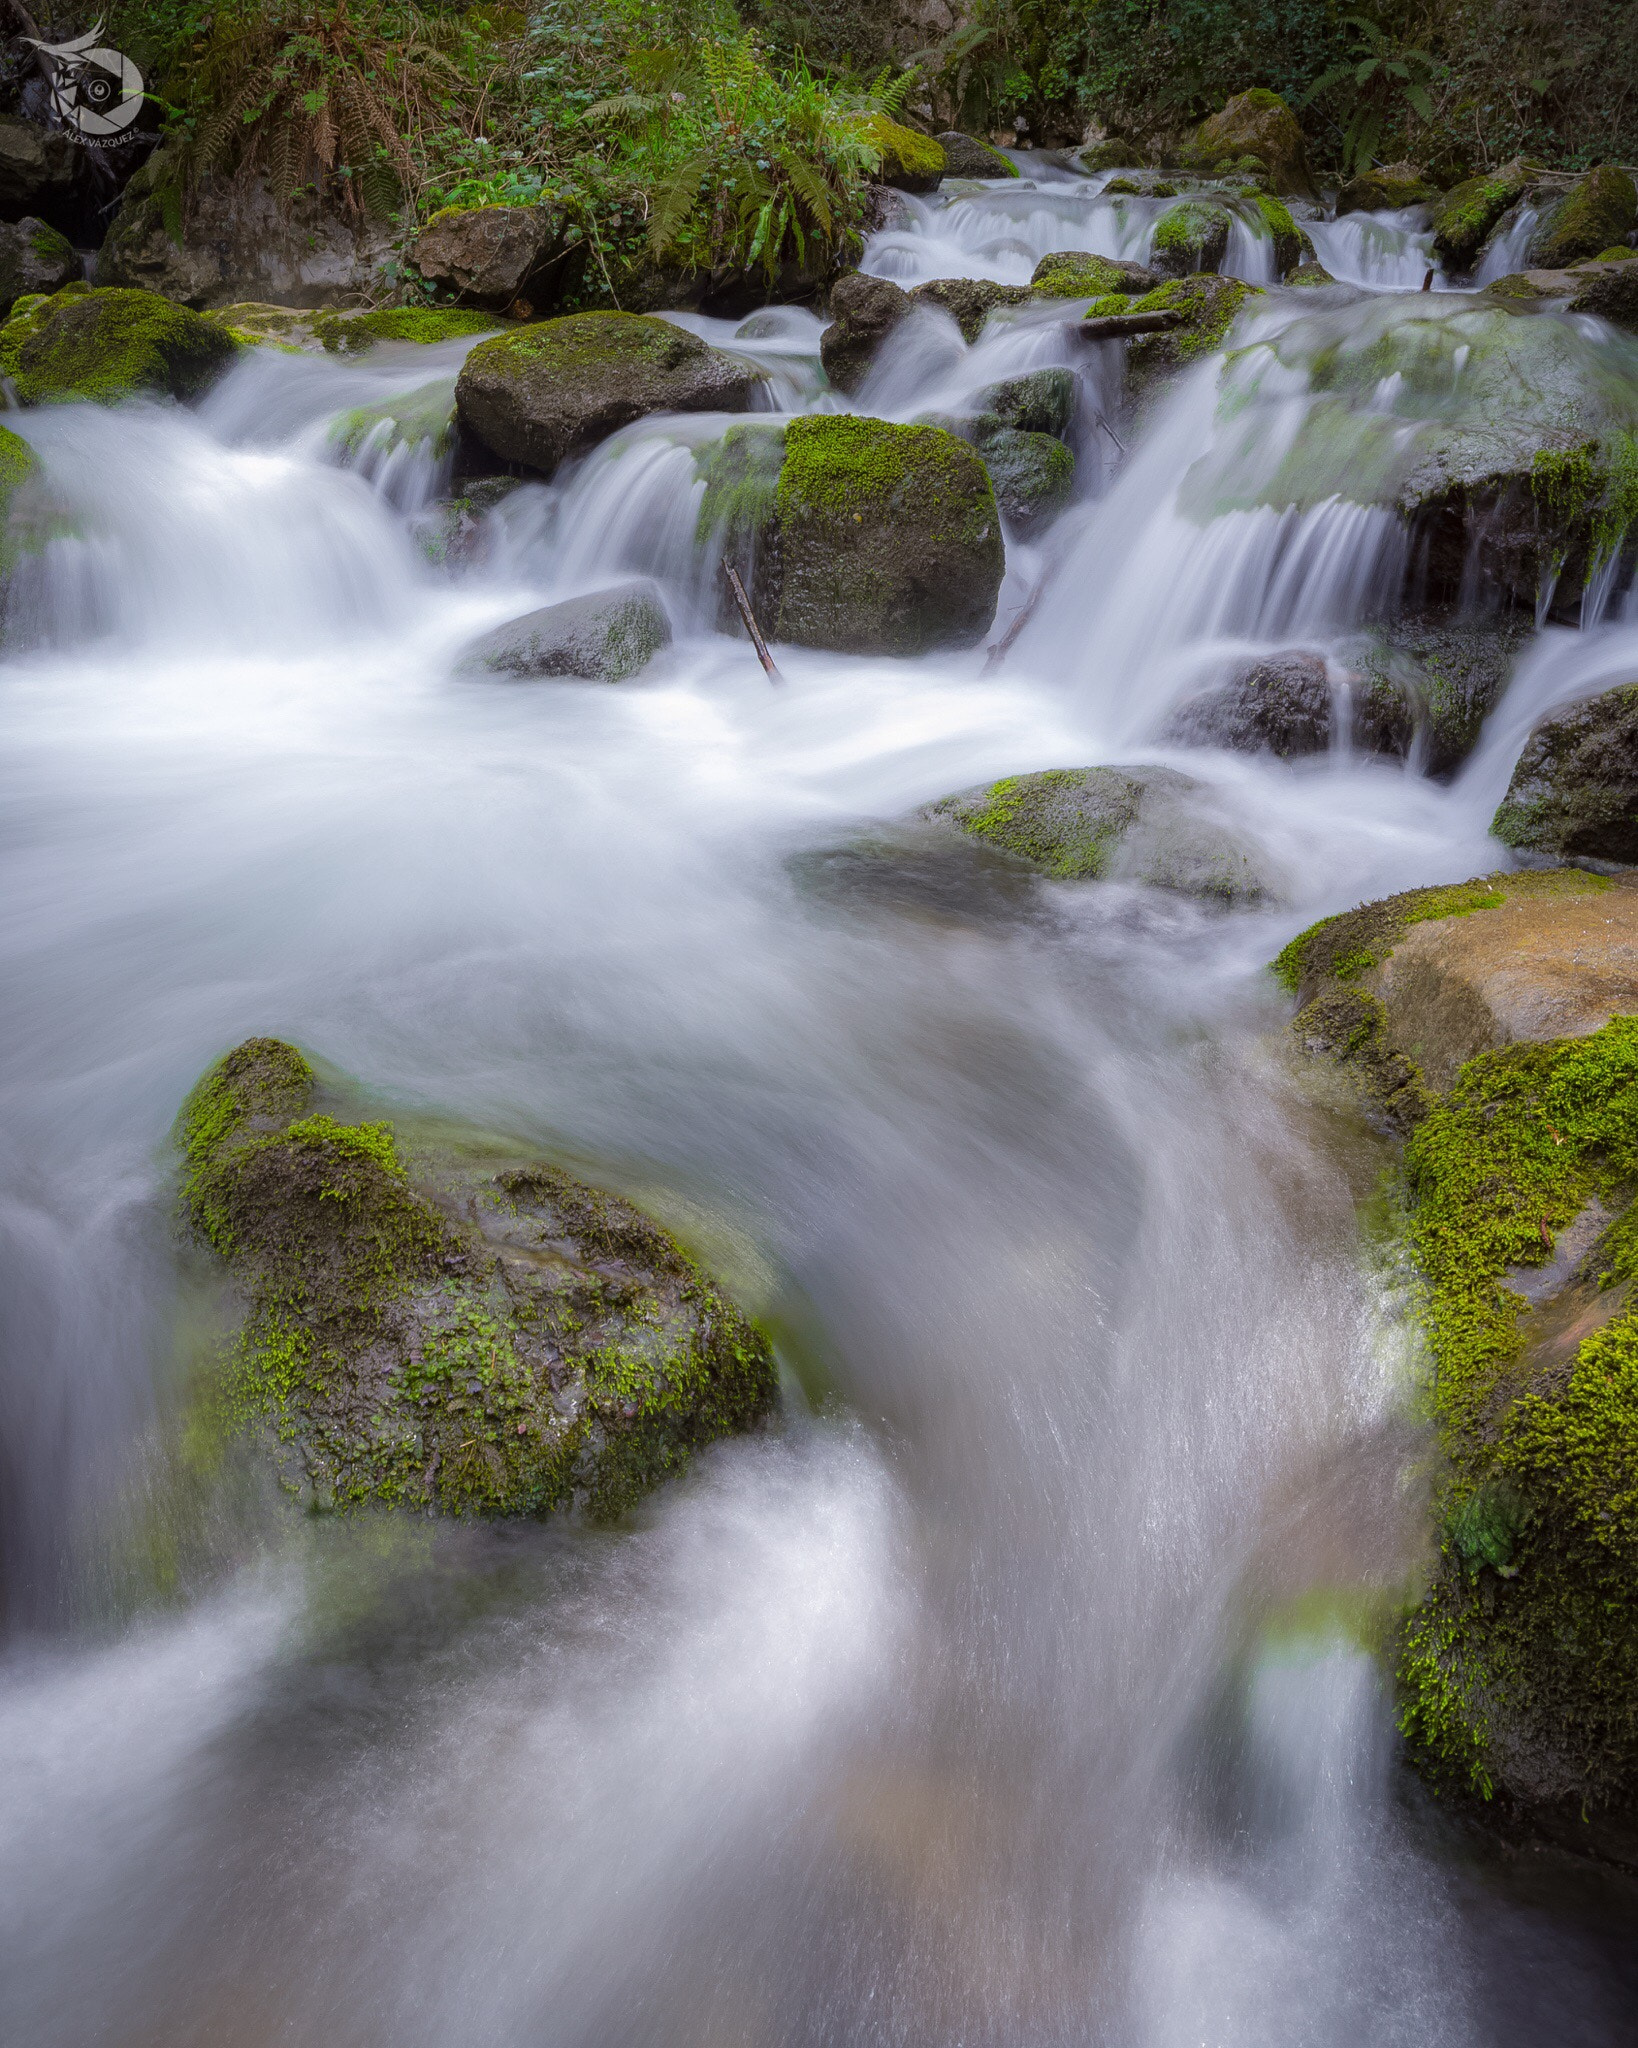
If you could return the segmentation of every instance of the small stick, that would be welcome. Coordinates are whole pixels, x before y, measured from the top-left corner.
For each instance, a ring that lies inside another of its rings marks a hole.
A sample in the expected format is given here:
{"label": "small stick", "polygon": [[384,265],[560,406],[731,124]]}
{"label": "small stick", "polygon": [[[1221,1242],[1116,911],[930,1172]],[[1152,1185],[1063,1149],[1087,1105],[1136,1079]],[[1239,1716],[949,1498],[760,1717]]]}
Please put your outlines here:
{"label": "small stick", "polygon": [[1001,639],[990,647],[982,674],[988,675],[998,668],[1033,615],[1044,593],[1048,579],[1047,573],[1043,574],[1018,610]]}
{"label": "small stick", "polygon": [[724,570],[737,606],[762,666],[772,683],[780,683],[784,680],[771,655],[763,635],[759,628],[739,574],[733,563],[724,561]]}

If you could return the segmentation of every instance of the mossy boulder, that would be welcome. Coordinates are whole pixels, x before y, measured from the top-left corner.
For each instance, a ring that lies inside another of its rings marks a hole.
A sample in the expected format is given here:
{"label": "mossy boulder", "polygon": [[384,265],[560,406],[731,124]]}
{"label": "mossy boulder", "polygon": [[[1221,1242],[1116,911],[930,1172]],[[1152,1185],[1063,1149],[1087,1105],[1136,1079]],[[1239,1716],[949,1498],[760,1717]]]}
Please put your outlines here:
{"label": "mossy boulder", "polygon": [[448,208],[434,215],[409,246],[409,259],[421,276],[441,291],[454,294],[471,303],[503,309],[531,292],[539,293],[546,272],[563,265],[575,254],[567,215],[561,209],[549,205]]}
{"label": "mossy boulder", "polygon": [[1158,273],[1147,266],[1123,259],[1116,259],[1075,251],[1049,253],[1039,261],[1032,275],[1032,288],[1042,297],[1093,298],[1116,294],[1141,294],[1153,289],[1162,281]]}
{"label": "mossy boulder", "polygon": [[1032,538],[1066,508],[1074,496],[1075,464],[1071,450],[1050,434],[1004,426],[985,432],[977,446],[995,493],[996,501],[1009,529],[1022,538]]}
{"label": "mossy boulder", "polygon": [[1637,683],[1611,689],[1561,710],[1537,726],[1524,747],[1491,829],[1504,843],[1522,851],[1555,859],[1579,858],[1638,865],[1638,687]]}
{"label": "mossy boulder", "polygon": [[681,1468],[702,1444],[756,1426],[773,1407],[776,1378],[766,1341],[667,1233],[627,1203],[584,1185],[549,1163],[474,1133],[417,1144],[381,1122],[355,1121],[296,1047],[268,1038],[245,1041],[206,1074],[182,1111],[183,1208],[195,1232],[225,1260],[242,1306],[242,1327],[227,1368],[226,1411],[267,1441],[286,1486],[314,1507],[340,1510],[376,1506],[458,1515],[536,1516],[571,1507],[614,1518]]}
{"label": "mossy boulder", "polygon": [[1335,211],[1338,218],[1357,211],[1398,210],[1412,206],[1434,204],[1440,196],[1438,187],[1430,181],[1419,167],[1408,161],[1358,172],[1346,181],[1338,192]]}
{"label": "mossy boulder", "polygon": [[1065,437],[1073,423],[1078,397],[1078,385],[1072,372],[1063,367],[1051,367],[1004,380],[983,388],[973,400],[977,413],[1004,426],[1032,434]]}
{"label": "mossy boulder", "polygon": [[1624,240],[1638,219],[1638,189],[1629,173],[1613,165],[1601,165],[1585,174],[1546,213],[1531,240],[1529,255],[1530,266],[1543,269],[1564,268],[1580,260],[1596,257],[1605,249]]}
{"label": "mossy boulder", "polygon": [[[1135,314],[1160,313],[1174,315],[1178,324],[1163,332],[1135,337],[1127,349],[1127,377],[1140,398],[1148,395],[1159,381],[1222,347],[1235,320],[1249,299],[1263,297],[1261,288],[1210,273],[1170,281],[1136,300],[1127,302],[1122,310]],[[1095,305],[1088,316],[1098,313]]]}
{"label": "mossy boulder", "polygon": [[81,258],[66,237],[40,220],[26,217],[18,222],[0,222],[0,314],[8,313],[17,299],[26,295],[50,295],[82,278]]}
{"label": "mossy boulder", "polygon": [[991,624],[1005,565],[1000,518],[989,476],[974,450],[948,430],[852,416],[821,415],[736,428],[698,459],[707,486],[699,517],[699,538],[720,548],[745,571],[758,617],[769,638],[851,653],[907,655],[978,641]]}
{"label": "mossy boulder", "polygon": [[564,461],[636,419],[655,412],[743,411],[749,405],[761,374],[673,324],[648,316],[598,311],[530,325],[476,345],[465,359],[457,384],[457,406],[462,421],[495,456],[550,476]]}
{"label": "mossy boulder", "polygon": [[1434,206],[1432,217],[1433,252],[1444,267],[1458,273],[1472,270],[1487,241],[1505,213],[1519,202],[1532,183],[1532,175],[1522,161],[1516,159],[1497,169],[1460,182],[1445,194]]}
{"label": "mossy boulder", "polygon": [[1187,198],[1166,209],[1155,224],[1151,252],[1151,265],[1164,276],[1172,278],[1218,270],[1227,246],[1231,217],[1226,206]]}
{"label": "mossy boulder", "polygon": [[1110,137],[1101,141],[1086,145],[1076,155],[1076,160],[1084,171],[1091,174],[1123,169],[1143,167],[1144,157],[1138,146],[1122,138]]}
{"label": "mossy boulder", "polygon": [[1499,700],[1517,661],[1533,636],[1533,615],[1518,609],[1467,614],[1455,608],[1409,609],[1347,649],[1346,659],[1356,678],[1354,688],[1372,695],[1388,690],[1416,707],[1419,726],[1426,737],[1425,772],[1438,778],[1451,774],[1472,752],[1488,714]]}
{"label": "mossy boulder", "polygon": [[959,278],[934,280],[916,286],[909,295],[916,304],[931,304],[949,314],[956,322],[964,339],[970,344],[979,338],[991,313],[997,309],[1029,303],[1034,295],[1031,287],[1005,285],[982,279]]}
{"label": "mossy boulder", "polygon": [[914,308],[910,296],[892,281],[853,271],[839,280],[830,295],[831,321],[820,337],[820,360],[833,387],[851,394],[863,382],[883,341]]}
{"label": "mossy boulder", "polygon": [[24,405],[76,400],[112,403],[131,396],[168,396],[186,401],[203,393],[239,355],[238,345],[218,322],[145,291],[95,288],[78,283],[47,297],[19,299],[0,333],[0,367]]}
{"label": "mossy boulder", "polygon": [[331,425],[331,445],[354,464],[363,458],[379,460],[398,450],[425,447],[436,457],[447,453],[453,442],[455,428],[454,377],[435,379],[401,396],[346,411]]}
{"label": "mossy boulder", "polygon": [[1300,229],[1285,202],[1272,194],[1259,192],[1252,195],[1252,201],[1272,242],[1275,270],[1282,278],[1301,263],[1305,256],[1311,258],[1314,253],[1312,245]]}
{"label": "mossy boulder", "polygon": [[923,820],[950,824],[1049,879],[1066,882],[1121,881],[1144,884],[1228,905],[1259,901],[1272,891],[1260,852],[1211,813],[1208,794],[1194,779],[1164,767],[1057,769],[1012,777],[936,801],[919,813]]}
{"label": "mossy boulder", "polygon": [[1577,264],[1571,274],[1576,283],[1567,309],[1575,313],[1591,313],[1633,332],[1638,332],[1638,261],[1631,260],[1637,252],[1628,252],[1622,257],[1607,254],[1597,262]]}
{"label": "mossy boulder", "polygon": [[899,190],[917,193],[933,192],[946,173],[947,157],[943,143],[878,113],[864,123],[864,136],[880,156],[879,169],[873,174],[878,182]]}
{"label": "mossy boulder", "polygon": [[1229,100],[1222,109],[1199,126],[1183,153],[1184,162],[1208,171],[1226,167],[1239,168],[1250,158],[1261,167],[1270,189],[1278,195],[1314,199],[1316,195],[1301,130],[1288,105],[1276,92],[1256,87]]}
{"label": "mossy boulder", "polygon": [[358,313],[320,313],[311,319],[311,333],[329,353],[348,355],[364,354],[382,343],[428,345],[493,333],[502,323],[490,313],[459,309],[409,307]]}
{"label": "mossy boulder", "polygon": [[639,674],[672,639],[670,622],[657,586],[641,579],[537,609],[484,635],[465,652],[463,668],[522,679],[553,678],[619,683]]}
{"label": "mossy boulder", "polygon": [[994,179],[1019,177],[1018,169],[1010,160],[990,145],[971,136],[953,130],[941,133],[937,139],[945,155],[945,175],[951,178]]}

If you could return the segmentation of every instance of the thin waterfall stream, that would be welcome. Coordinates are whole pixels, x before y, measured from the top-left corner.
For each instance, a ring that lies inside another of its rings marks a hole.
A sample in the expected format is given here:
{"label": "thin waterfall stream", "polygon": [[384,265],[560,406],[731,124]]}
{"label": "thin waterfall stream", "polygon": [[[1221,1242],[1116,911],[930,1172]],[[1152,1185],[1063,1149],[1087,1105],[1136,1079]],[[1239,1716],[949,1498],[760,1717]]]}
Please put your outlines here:
{"label": "thin waterfall stream", "polygon": [[[1468,405],[1470,295],[1421,293],[1428,237],[1415,210],[1315,232],[1340,299],[1274,290],[1125,437],[1120,343],[1076,339],[1061,308],[1030,306],[971,341],[935,306],[897,328],[853,399],[825,386],[811,311],[683,322],[766,371],[766,408],[944,416],[1002,377],[1066,367],[1078,388],[1076,502],[1040,538],[1011,542],[992,644],[1027,610],[1007,651],[887,659],[778,647],[778,690],[727,623],[696,457],[733,423],[719,415],[641,419],[546,483],[519,484],[448,541],[449,460],[433,439],[337,431],[357,410],[445,392],[469,344],[382,346],[361,362],[254,350],[197,406],[56,407],[15,415],[65,507],[61,534],[19,573],[1,682],[0,1548],[11,1631],[0,1669],[0,2038],[29,2048],[844,2043],[1015,2048],[1459,2048],[1637,2039],[1630,1886],[1589,1867],[1509,1858],[1441,1809],[1403,1765],[1377,1633],[1422,1560],[1428,1459],[1407,1276],[1372,1221],[1385,1148],[1301,1086],[1277,1048],[1289,1007],[1265,966],[1302,926],[1360,901],[1497,867],[1488,821],[1541,711],[1638,672],[1638,601],[1611,572],[1582,628],[1538,633],[1469,763],[1444,780],[1348,746],[1290,763],[1166,738],[1176,707],[1238,661],[1302,643],[1346,673],[1349,648],[1407,575],[1402,523],[1342,485],[1424,400],[1382,380],[1353,403],[1313,365],[1416,314],[1453,364],[1441,408]],[[667,1221],[776,1335],[785,1386],[777,1428],[718,1444],[619,1528],[299,1515],[204,1450],[197,1411],[216,1283],[177,1238],[170,1129],[193,1079],[229,1045],[258,1032],[286,1037],[367,1082],[386,1117],[454,1116],[534,1145]],[[918,869],[903,821],[944,794],[1033,769],[1144,761],[1185,768],[1274,879],[1264,900],[1228,911],[1127,881],[1009,894]],[[1053,249],[1142,258],[1156,205],[1050,172],[918,201],[866,250],[873,275],[1020,282]],[[676,641],[637,685],[520,684],[460,670],[463,647],[517,613],[636,574],[659,582]],[[1613,379],[1638,395],[1638,346],[1593,320],[1546,314]],[[1334,467],[1280,510],[1258,493],[1320,421]],[[1265,228],[1246,218],[1225,267],[1271,283]]]}

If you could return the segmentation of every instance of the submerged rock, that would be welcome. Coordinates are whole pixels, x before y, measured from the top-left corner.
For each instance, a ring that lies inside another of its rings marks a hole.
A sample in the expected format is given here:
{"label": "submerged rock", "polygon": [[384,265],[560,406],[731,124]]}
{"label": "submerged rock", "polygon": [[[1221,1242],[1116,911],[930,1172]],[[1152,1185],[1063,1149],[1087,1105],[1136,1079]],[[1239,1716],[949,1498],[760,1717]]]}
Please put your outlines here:
{"label": "submerged rock", "polygon": [[1342,1063],[1376,1113],[1410,1135],[1405,1154],[1406,1240],[1422,1277],[1421,1315],[1432,1358],[1431,1402],[1443,1463],[1435,1506],[1438,1552],[1426,1589],[1406,1619],[1399,1645],[1400,1722],[1416,1763],[1440,1790],[1504,1804],[1596,1851],[1638,1812],[1638,1496],[1638,1318],[1635,1303],[1638,1051],[1638,888],[1571,870],[1505,875],[1391,898],[1326,921],[1293,941],[1276,965],[1302,1004],[1292,1029],[1301,1043]]}
{"label": "submerged rock", "polygon": [[737,428],[700,459],[707,485],[699,532],[751,567],[749,581],[757,614],[769,638],[845,652],[907,655],[979,641],[992,621],[1004,567],[1004,549],[995,495],[982,461],[960,438],[935,426],[906,426],[850,415],[819,415]]}
{"label": "submerged rock", "polygon": [[1531,184],[1531,174],[1517,158],[1496,171],[1475,176],[1456,185],[1435,204],[1432,217],[1434,254],[1445,268],[1459,272],[1471,271],[1501,217],[1520,200]]}
{"label": "submerged rock", "polygon": [[537,323],[477,344],[465,360],[456,388],[460,419],[495,456],[550,476],[565,459],[648,413],[743,410],[748,406],[761,374],[669,322],[643,315],[597,312]]}
{"label": "submerged rock", "polygon": [[849,394],[863,382],[883,341],[914,308],[910,295],[889,280],[854,272],[840,279],[830,294],[831,323],[820,336],[820,361],[833,387]]}
{"label": "submerged rock", "polygon": [[1629,173],[1611,165],[1602,165],[1590,171],[1547,211],[1531,240],[1529,263],[1539,269],[1558,269],[1592,257],[1623,241],[1638,219],[1638,189]]}
{"label": "submerged rock", "polygon": [[951,178],[1014,179],[1020,175],[1016,166],[996,149],[973,137],[954,130],[941,133],[937,139],[945,155],[945,175]]}
{"label": "submerged rock", "polygon": [[0,223],[0,314],[8,313],[18,298],[28,295],[50,295],[82,278],[81,258],[65,237],[38,219],[26,217],[14,223]]}
{"label": "submerged rock", "polygon": [[1273,191],[1283,196],[1310,199],[1317,197],[1300,127],[1286,102],[1277,93],[1256,87],[1229,100],[1221,110],[1200,125],[1184,153],[1185,161],[1209,170],[1227,165],[1238,169],[1248,158],[1256,160]]}
{"label": "submerged rock", "polygon": [[1071,450],[1051,433],[1003,426],[982,431],[974,440],[994,488],[996,502],[1009,527],[1021,537],[1033,536],[1068,506],[1074,493],[1075,465]]}
{"label": "submerged rock", "polygon": [[1155,224],[1152,248],[1152,265],[1165,276],[1175,278],[1197,273],[1217,272],[1226,249],[1232,216],[1224,206],[1187,198],[1168,209]]}
{"label": "submerged rock", "polygon": [[1347,180],[1338,191],[1335,211],[1338,219],[1354,211],[1398,210],[1415,205],[1430,204],[1439,200],[1439,191],[1419,167],[1408,161],[1359,172]]}
{"label": "submerged rock", "polygon": [[1612,689],[1559,711],[1534,729],[1519,758],[1505,798],[1491,827],[1497,838],[1519,850],[1556,859],[1582,858],[1621,864],[1638,864],[1638,687],[1637,683]]}
{"label": "submerged rock", "polygon": [[89,398],[107,404],[135,394],[190,399],[203,392],[236,358],[239,346],[219,323],[149,292],[99,289],[79,283],[50,296],[19,299],[0,332],[0,367],[24,405]]}
{"label": "submerged rock", "polygon": [[1458,767],[1477,743],[1485,718],[1501,696],[1517,659],[1533,637],[1533,615],[1514,609],[1472,615],[1436,610],[1409,611],[1348,650],[1347,661],[1370,690],[1389,690],[1416,707],[1417,718],[1427,737],[1424,767],[1430,776],[1445,776]]}
{"label": "submerged rock", "polygon": [[1324,656],[1296,650],[1249,664],[1223,684],[1185,700],[1169,717],[1161,736],[1167,744],[1203,745],[1288,758],[1327,751],[1333,741],[1334,693]]}
{"label": "submerged rock", "polygon": [[638,674],[672,639],[671,626],[657,586],[643,579],[538,609],[489,632],[467,649],[462,667],[521,678],[572,678],[589,681],[619,682]]}
{"label": "submerged rock", "polygon": [[715,1438],[754,1427],[774,1405],[776,1379],[766,1341],[666,1232],[625,1202],[586,1186],[547,1163],[473,1139],[407,1148],[386,1123],[348,1122],[296,1047],[266,1037],[241,1044],[202,1079],[182,1112],[183,1204],[195,1231],[226,1260],[243,1305],[243,1328],[229,1368],[229,1412],[264,1431],[286,1485],[317,1506],[344,1509],[373,1505],[461,1515],[539,1515],[576,1505],[601,1518],[619,1516]]}
{"label": "submerged rock", "polygon": [[1205,786],[1169,768],[1146,767],[1056,770],[1012,777],[939,800],[922,810],[924,820],[947,822],[1052,879],[1062,881],[1116,880],[1143,884],[1227,904],[1257,902],[1271,891],[1257,853],[1242,837],[1211,814]]}
{"label": "submerged rock", "polygon": [[1034,295],[1032,287],[1004,285],[981,279],[961,278],[935,280],[916,286],[909,296],[917,303],[930,303],[948,313],[956,321],[964,340],[970,344],[978,339],[991,312],[997,308],[1029,303]]}

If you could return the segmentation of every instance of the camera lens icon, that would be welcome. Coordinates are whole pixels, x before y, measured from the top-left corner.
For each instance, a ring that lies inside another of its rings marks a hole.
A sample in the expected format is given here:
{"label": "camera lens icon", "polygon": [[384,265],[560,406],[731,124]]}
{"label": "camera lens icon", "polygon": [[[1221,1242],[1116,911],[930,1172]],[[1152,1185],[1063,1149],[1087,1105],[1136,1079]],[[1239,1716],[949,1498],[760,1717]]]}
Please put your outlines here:
{"label": "camera lens icon", "polygon": [[37,42],[35,46],[51,62],[53,107],[62,124],[91,144],[119,135],[136,120],[144,100],[144,82],[138,69],[124,54],[104,46],[93,47],[102,24],[73,42],[55,46]]}

